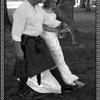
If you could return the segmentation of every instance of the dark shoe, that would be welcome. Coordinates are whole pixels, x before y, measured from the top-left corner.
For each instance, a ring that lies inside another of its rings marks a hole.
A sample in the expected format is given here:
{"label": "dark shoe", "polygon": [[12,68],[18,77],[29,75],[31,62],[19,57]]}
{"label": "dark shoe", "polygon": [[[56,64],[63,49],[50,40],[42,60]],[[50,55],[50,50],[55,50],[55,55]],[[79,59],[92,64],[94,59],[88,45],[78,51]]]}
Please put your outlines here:
{"label": "dark shoe", "polygon": [[77,88],[81,88],[86,85],[82,82],[77,80],[73,82],[76,84]]}
{"label": "dark shoe", "polygon": [[77,88],[76,84],[75,86],[65,85],[67,86],[62,87],[61,90],[62,93],[67,92],[73,92],[75,88]]}
{"label": "dark shoe", "polygon": [[21,100],[28,100],[28,98],[34,98],[38,97],[39,98],[44,96],[48,93],[41,93],[37,92],[32,89],[27,85],[26,84],[25,89],[24,91],[19,90],[16,94],[16,97],[17,95],[20,99]]}
{"label": "dark shoe", "polygon": [[17,92],[15,96],[19,97],[20,100],[24,100],[25,94]]}
{"label": "dark shoe", "polygon": [[25,93],[27,97],[28,96],[34,98],[40,98],[48,94],[49,93],[41,93],[37,92],[29,87],[30,86],[26,85],[26,91],[28,92]]}
{"label": "dark shoe", "polygon": [[84,83],[77,80],[73,82],[76,84],[75,86],[67,85],[61,88],[62,93],[65,92],[72,92],[76,89],[82,88],[85,84]]}

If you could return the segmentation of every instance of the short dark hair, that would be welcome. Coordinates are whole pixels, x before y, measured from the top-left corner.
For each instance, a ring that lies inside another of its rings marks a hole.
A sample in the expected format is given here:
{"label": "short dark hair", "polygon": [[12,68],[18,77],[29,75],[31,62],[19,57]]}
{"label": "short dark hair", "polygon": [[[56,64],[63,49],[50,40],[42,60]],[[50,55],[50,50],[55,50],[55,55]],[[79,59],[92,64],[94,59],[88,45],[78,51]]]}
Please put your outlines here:
{"label": "short dark hair", "polygon": [[49,7],[52,0],[46,0],[44,3],[44,8],[48,8]]}
{"label": "short dark hair", "polygon": [[[49,7],[51,2],[53,1],[51,0],[46,0],[44,3],[44,8],[48,8]],[[61,0],[57,0],[57,3],[56,4],[58,5],[60,1]]]}

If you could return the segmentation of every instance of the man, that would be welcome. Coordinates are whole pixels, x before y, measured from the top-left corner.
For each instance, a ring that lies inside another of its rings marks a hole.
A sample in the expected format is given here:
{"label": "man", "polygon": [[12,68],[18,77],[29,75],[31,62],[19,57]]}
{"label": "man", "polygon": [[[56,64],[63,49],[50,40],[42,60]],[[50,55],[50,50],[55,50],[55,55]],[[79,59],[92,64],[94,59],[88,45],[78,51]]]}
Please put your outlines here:
{"label": "man", "polygon": [[37,4],[43,1],[41,0],[27,0],[15,11],[13,16],[14,20],[13,21],[12,34],[12,38],[13,38],[16,49],[18,61],[20,62],[20,73],[21,73],[20,77],[19,90],[19,94],[23,94],[24,92],[24,88],[26,84],[28,77],[33,77],[31,76],[37,75],[39,77],[41,76],[38,74],[48,69],[49,69],[56,65],[55,64],[49,52],[48,47],[47,47],[45,42],[44,41],[40,36],[41,33],[42,35],[43,30],[42,26],[44,18],[44,13],[41,9]]}
{"label": "man", "polygon": [[[21,63],[20,69],[21,73],[20,78],[19,92],[20,94],[24,93],[24,88],[26,84],[27,78],[36,75],[37,75],[39,79],[40,75],[38,74],[48,69],[52,69],[51,68],[56,65],[55,64],[50,54],[47,46],[43,39],[39,36],[43,33],[43,29],[42,27],[44,19],[44,13],[43,11],[37,4],[41,2],[43,0],[27,0],[17,9],[16,10],[13,17],[14,17],[14,19],[12,31],[12,35],[15,45],[17,53],[17,56]],[[57,29],[54,31],[58,31]],[[39,82],[38,82],[39,84],[41,83]]]}

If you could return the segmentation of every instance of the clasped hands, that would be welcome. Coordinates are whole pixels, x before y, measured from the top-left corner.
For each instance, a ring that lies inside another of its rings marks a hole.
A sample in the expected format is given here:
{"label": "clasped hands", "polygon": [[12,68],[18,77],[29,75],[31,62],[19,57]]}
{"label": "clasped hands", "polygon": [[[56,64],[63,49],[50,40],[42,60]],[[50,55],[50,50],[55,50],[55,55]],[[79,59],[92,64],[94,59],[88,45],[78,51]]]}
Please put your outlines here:
{"label": "clasped hands", "polygon": [[58,28],[58,36],[61,35],[62,35],[67,32],[71,32],[71,30],[72,28],[65,23],[62,23]]}

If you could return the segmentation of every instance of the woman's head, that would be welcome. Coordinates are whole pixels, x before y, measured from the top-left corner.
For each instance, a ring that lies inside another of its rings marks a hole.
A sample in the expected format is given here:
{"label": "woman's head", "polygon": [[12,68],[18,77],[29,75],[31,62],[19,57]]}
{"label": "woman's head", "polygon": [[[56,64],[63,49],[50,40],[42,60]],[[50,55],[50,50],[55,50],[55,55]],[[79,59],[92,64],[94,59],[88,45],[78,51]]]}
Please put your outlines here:
{"label": "woman's head", "polygon": [[60,0],[45,0],[44,3],[44,8],[56,8],[56,7]]}

